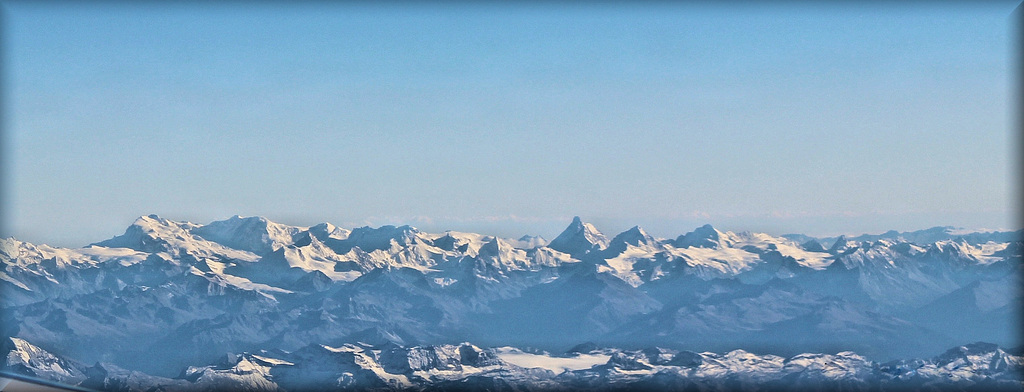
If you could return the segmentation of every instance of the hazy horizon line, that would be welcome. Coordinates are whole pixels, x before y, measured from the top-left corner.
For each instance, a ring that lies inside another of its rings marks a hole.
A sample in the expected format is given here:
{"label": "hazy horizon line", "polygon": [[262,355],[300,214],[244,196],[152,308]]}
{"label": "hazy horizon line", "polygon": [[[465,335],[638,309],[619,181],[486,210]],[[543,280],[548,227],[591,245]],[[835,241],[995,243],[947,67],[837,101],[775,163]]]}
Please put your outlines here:
{"label": "hazy horizon line", "polygon": [[[831,239],[841,236],[854,237],[866,235],[880,235],[890,231],[902,233],[928,230],[939,227],[956,229],[971,233],[987,233],[1024,231],[1024,224],[1013,227],[952,224],[928,224],[872,230],[813,230],[759,229],[755,227],[781,223],[788,219],[856,219],[869,217],[873,214],[809,214],[785,216],[767,214],[706,214],[705,218],[692,216],[656,218],[650,217],[635,219],[615,217],[588,217],[581,215],[543,217],[535,216],[520,216],[513,214],[465,217],[453,216],[432,217],[428,216],[370,216],[361,220],[343,219],[311,219],[307,216],[279,216],[260,214],[234,214],[230,216],[210,219],[188,214],[142,214],[121,225],[121,229],[112,233],[108,229],[98,236],[87,235],[95,239],[83,241],[85,233],[52,236],[58,230],[47,233],[51,238],[41,240],[31,233],[7,233],[1,238],[13,238],[19,241],[65,248],[84,247],[121,234],[137,220],[146,216],[156,216],[169,221],[204,225],[237,217],[244,218],[261,217],[275,223],[296,227],[310,227],[323,223],[329,223],[337,227],[351,229],[364,227],[377,228],[388,226],[410,226],[427,233],[465,232],[515,240],[524,236],[536,236],[549,240],[554,239],[575,217],[592,224],[605,235],[621,233],[635,226],[642,228],[654,237],[671,239],[690,232],[704,225],[709,225],[721,231],[763,233],[778,237],[789,235],[801,235],[820,240]],[[771,215],[757,224],[750,222],[744,225],[741,221],[754,219]],[[74,241],[82,245],[73,245]]]}

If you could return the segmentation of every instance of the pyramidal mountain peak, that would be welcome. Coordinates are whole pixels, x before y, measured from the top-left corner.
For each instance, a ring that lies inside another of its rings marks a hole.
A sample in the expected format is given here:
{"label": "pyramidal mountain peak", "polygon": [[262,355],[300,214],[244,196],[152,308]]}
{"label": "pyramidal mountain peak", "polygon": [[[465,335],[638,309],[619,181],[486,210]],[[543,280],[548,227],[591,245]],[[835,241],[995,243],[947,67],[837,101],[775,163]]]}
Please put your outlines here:
{"label": "pyramidal mountain peak", "polygon": [[599,231],[592,224],[583,222],[579,216],[575,216],[566,229],[548,244],[549,248],[575,256],[580,256],[593,251],[602,250],[608,247],[609,240]]}
{"label": "pyramidal mountain peak", "polygon": [[309,232],[321,240],[326,240],[328,237],[336,240],[344,240],[350,235],[351,231],[343,228],[338,227],[330,223],[324,222],[310,227]]}
{"label": "pyramidal mountain peak", "polygon": [[823,253],[828,251],[816,240],[812,239],[801,244],[801,247],[805,250],[812,252],[818,252]]}
{"label": "pyramidal mountain peak", "polygon": [[633,226],[633,227],[615,236],[609,243],[624,243],[635,246],[644,245],[648,245],[654,243],[656,240],[643,229],[639,226]]}
{"label": "pyramidal mountain peak", "polygon": [[840,235],[830,247],[828,250],[829,253],[836,254],[846,251],[852,247],[856,246],[853,241],[847,239],[846,235]]}
{"label": "pyramidal mountain peak", "polygon": [[501,241],[496,237],[492,237],[487,241],[479,248],[478,253],[479,256],[492,256],[499,255],[504,247]]}

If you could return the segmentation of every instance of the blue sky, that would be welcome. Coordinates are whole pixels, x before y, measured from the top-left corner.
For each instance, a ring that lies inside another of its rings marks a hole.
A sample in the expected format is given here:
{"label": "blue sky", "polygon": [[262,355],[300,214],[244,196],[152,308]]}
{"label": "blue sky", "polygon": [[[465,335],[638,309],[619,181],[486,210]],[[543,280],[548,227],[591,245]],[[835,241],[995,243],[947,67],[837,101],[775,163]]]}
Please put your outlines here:
{"label": "blue sky", "polygon": [[920,229],[938,225],[1016,229],[1013,115],[1013,2],[885,4],[631,4],[614,2],[580,6],[565,3],[481,4],[257,3],[249,4],[4,2],[4,236],[74,247],[117,235],[137,216],[155,213],[168,218],[203,223],[236,215],[261,215],[283,223],[305,225],[328,221],[345,227],[407,223],[432,232],[450,229],[517,237],[529,233],[552,238],[577,214],[612,235],[637,223],[657,235],[675,236],[707,222],[725,229],[824,235]]}

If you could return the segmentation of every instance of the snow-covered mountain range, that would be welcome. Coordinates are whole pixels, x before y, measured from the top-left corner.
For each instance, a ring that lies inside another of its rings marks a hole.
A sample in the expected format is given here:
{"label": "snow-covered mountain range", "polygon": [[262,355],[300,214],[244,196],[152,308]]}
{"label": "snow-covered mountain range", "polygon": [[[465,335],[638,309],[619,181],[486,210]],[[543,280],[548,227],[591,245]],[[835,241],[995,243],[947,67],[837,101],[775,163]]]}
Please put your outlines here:
{"label": "snow-covered mountain range", "polygon": [[788,358],[769,354],[756,354],[738,349],[723,354],[674,350],[652,347],[635,351],[582,345],[562,355],[510,347],[482,348],[469,344],[402,347],[390,343],[376,346],[364,343],[346,344],[336,347],[312,344],[294,351],[268,350],[227,354],[209,364],[184,368],[176,378],[154,376],[100,361],[91,366],[56,356],[20,338],[7,338],[2,342],[7,370],[97,390],[138,391],[170,390],[198,391],[411,390],[789,390],[957,390],[1024,391],[1021,374],[1024,369],[1024,357],[1010,353],[993,344],[976,343],[955,347],[931,358],[877,363],[849,350],[832,354],[800,354]]}
{"label": "snow-covered mountain range", "polygon": [[[833,239],[722,231],[707,225],[673,239],[656,238],[637,226],[610,238],[578,217],[551,242],[535,236],[512,239],[462,232],[426,233],[409,226],[343,229],[327,223],[304,228],[280,224],[261,217],[234,217],[204,225],[174,221],[151,215],[138,218],[123,234],[81,249],[58,248],[7,239],[0,240],[2,323],[9,369],[102,389],[146,389],[154,385],[214,389],[244,380],[258,390],[384,386],[530,385],[573,389],[615,383],[685,388],[688,383],[812,383],[822,381],[926,383],[990,382],[1021,386],[1016,373],[1020,366],[1019,311],[1022,232],[965,232],[950,228]],[[585,341],[595,345],[573,356],[538,354],[539,350],[559,354]],[[957,349],[968,353],[951,369],[944,358]]]}

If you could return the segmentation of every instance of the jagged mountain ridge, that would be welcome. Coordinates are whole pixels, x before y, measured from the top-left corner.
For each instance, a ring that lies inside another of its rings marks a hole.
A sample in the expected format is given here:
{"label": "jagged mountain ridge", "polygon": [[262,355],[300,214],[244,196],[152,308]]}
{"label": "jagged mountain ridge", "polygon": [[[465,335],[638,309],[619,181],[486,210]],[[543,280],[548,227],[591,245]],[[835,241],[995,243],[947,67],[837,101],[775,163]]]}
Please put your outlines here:
{"label": "jagged mountain ridge", "polygon": [[[1013,333],[1020,297],[1011,295],[1019,286],[1020,242],[1007,242],[953,239],[924,244],[889,238],[837,241],[828,248],[759,233],[734,233],[705,226],[673,239],[655,238],[636,226],[609,239],[595,227],[577,218],[548,246],[530,238],[515,240],[471,233],[424,233],[410,226],[344,229],[325,223],[309,227],[286,226],[258,217],[236,217],[202,226],[145,215],[120,235],[85,248],[63,249],[6,239],[0,245],[5,336],[19,336],[86,363],[98,361],[170,378],[193,364],[210,362],[224,353],[260,349],[297,350],[314,342],[337,347],[367,338],[404,345],[447,344],[470,341],[487,346],[516,345],[562,350],[585,339],[626,348],[652,345],[697,351],[778,346],[788,334],[800,337],[777,354],[854,350],[878,360],[928,355],[954,345],[987,339],[1013,348],[1019,345]],[[957,319],[957,310],[943,308],[943,298],[963,298],[979,304],[971,315],[985,321],[969,334],[945,327]],[[994,240],[1014,234],[993,233]]]}
{"label": "jagged mountain ridge", "polygon": [[481,348],[469,343],[404,347],[388,343],[376,345],[359,342],[336,346],[310,344],[294,351],[260,350],[224,355],[212,362],[187,367],[176,377],[158,377],[99,361],[91,366],[59,357],[20,338],[6,338],[2,345],[5,360],[1,369],[27,375],[57,380],[64,383],[99,390],[143,391],[152,390],[183,391],[223,390],[267,391],[319,390],[483,390],[487,389],[566,390],[601,389],[686,390],[700,387],[733,390],[849,390],[1024,390],[1024,359],[993,344],[978,342],[953,348],[933,357],[877,363],[849,350],[832,354],[804,353],[788,357],[737,350],[724,353],[683,351],[653,347],[633,351],[583,344],[564,354],[521,350],[513,347]]}

